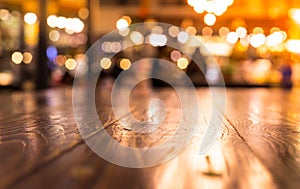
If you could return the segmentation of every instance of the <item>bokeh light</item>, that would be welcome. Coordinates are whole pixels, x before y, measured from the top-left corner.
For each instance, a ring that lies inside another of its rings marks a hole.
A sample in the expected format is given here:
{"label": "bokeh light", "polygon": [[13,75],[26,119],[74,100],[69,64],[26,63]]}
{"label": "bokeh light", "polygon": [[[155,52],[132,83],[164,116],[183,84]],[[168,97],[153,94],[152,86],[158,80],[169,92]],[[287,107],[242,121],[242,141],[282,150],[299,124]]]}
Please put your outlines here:
{"label": "bokeh light", "polygon": [[250,45],[255,48],[257,48],[264,44],[266,39],[265,35],[261,33],[257,33],[259,34],[255,34],[250,37]]}
{"label": "bokeh light", "polygon": [[177,37],[180,31],[178,27],[174,26],[171,26],[168,31],[168,32],[170,36],[175,38],[176,37]]}
{"label": "bokeh light", "polygon": [[36,14],[32,12],[29,12],[24,15],[24,19],[25,23],[30,24],[31,25],[36,23],[37,21],[37,15]]}
{"label": "bokeh light", "polygon": [[23,60],[23,56],[21,52],[14,52],[11,57],[12,62],[16,64],[20,64]]}
{"label": "bokeh light", "polygon": [[179,32],[179,33],[177,37],[177,40],[181,43],[183,44],[187,42],[189,38],[189,36],[187,32],[183,31]]}
{"label": "bokeh light", "polygon": [[24,52],[23,55],[23,62],[26,64],[30,64],[33,58],[32,54],[29,52]]}
{"label": "bokeh light", "polygon": [[65,67],[69,70],[74,70],[76,68],[77,64],[76,60],[72,58],[68,58],[70,59],[67,59],[65,63]]}
{"label": "bokeh light", "polygon": [[54,15],[50,15],[49,17],[48,15],[47,22],[48,26],[52,28],[56,27],[57,18],[58,17]]}
{"label": "bokeh light", "polygon": [[5,21],[9,19],[8,18],[10,17],[10,12],[6,9],[0,9],[0,19]]}
{"label": "bokeh light", "polygon": [[202,31],[202,35],[206,37],[211,37],[213,34],[213,29],[211,27],[207,27],[207,26],[203,28]]}
{"label": "bokeh light", "polygon": [[189,63],[189,62],[186,58],[182,57],[178,59],[177,62],[177,66],[181,69],[186,69]]}
{"label": "bokeh light", "polygon": [[101,68],[105,69],[109,69],[111,67],[112,63],[110,59],[108,58],[103,58],[100,60],[100,64]]}
{"label": "bokeh light", "polygon": [[228,32],[226,39],[228,43],[233,44],[237,43],[238,39],[239,38],[237,33],[235,32],[230,32],[229,34]]}
{"label": "bokeh light", "polygon": [[130,38],[132,42],[136,45],[138,45],[142,44],[144,40],[144,36],[139,32],[138,31],[134,31],[130,34]]}
{"label": "bokeh light", "polygon": [[58,41],[60,37],[60,33],[56,30],[51,30],[49,33],[49,38],[50,40],[56,42],[54,41]]}
{"label": "bokeh light", "polygon": [[239,38],[243,38],[246,37],[247,33],[247,29],[244,27],[239,27],[236,29],[236,33],[237,33]]}
{"label": "bokeh light", "polygon": [[126,70],[128,70],[131,66],[131,61],[128,59],[124,58],[122,59],[121,59],[119,64],[121,69]]}
{"label": "bokeh light", "polygon": [[216,20],[216,16],[213,14],[209,13],[204,16],[204,20],[205,24],[208,24],[206,25],[211,26],[215,24]]}
{"label": "bokeh light", "polygon": [[87,19],[89,15],[89,10],[85,7],[83,7],[79,9],[78,14],[79,18],[83,19],[83,20]]}
{"label": "bokeh light", "polygon": [[219,30],[219,34],[220,36],[225,38],[228,34],[230,31],[228,27],[221,27]]}
{"label": "bokeh light", "polygon": [[129,24],[126,19],[122,18],[120,19],[116,22],[116,26],[118,30],[122,31],[128,28]]}
{"label": "bokeh light", "polygon": [[174,60],[172,61],[177,62],[180,57],[181,59],[181,55],[180,51],[176,50],[173,50],[170,55],[171,60]]}

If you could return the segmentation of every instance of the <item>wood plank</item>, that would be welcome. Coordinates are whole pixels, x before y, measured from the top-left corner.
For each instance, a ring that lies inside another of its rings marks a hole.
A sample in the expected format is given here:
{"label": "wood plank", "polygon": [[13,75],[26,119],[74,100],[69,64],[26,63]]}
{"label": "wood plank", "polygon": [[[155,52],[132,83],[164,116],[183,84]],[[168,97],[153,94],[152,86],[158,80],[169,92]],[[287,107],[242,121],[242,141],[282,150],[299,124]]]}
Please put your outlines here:
{"label": "wood plank", "polygon": [[267,170],[276,186],[280,188],[298,188],[300,184],[300,150],[299,146],[300,132],[300,118],[298,113],[300,109],[298,102],[299,91],[268,90],[264,89],[257,90],[252,90],[250,94],[247,90],[231,91],[229,95],[238,100],[227,100],[229,107],[226,116],[228,124],[235,129],[238,135],[243,141],[252,153]]}
{"label": "wood plank", "polygon": [[[52,113],[58,111],[58,117],[64,117],[67,124],[62,126],[66,130],[71,129],[64,137],[58,137],[59,130],[51,130],[50,126],[40,133],[46,137],[32,136],[30,142],[33,148],[26,148],[26,154],[23,149],[23,142],[16,142],[12,140],[1,144],[0,151],[6,154],[12,154],[1,167],[12,164],[16,165],[8,167],[10,180],[4,185],[5,178],[0,177],[0,187],[21,188],[126,188],[244,188],[297,188],[299,184],[299,153],[299,125],[300,121],[298,100],[299,92],[295,91],[290,92],[281,90],[249,89],[245,90],[239,89],[227,90],[227,102],[226,117],[224,121],[222,134],[211,150],[204,156],[199,156],[197,152],[209,119],[211,107],[210,98],[208,89],[203,88],[196,91],[200,98],[199,103],[201,118],[197,132],[186,149],[175,158],[163,164],[148,168],[140,169],[126,168],[114,165],[100,158],[85,145],[78,137],[78,133],[74,134],[74,120],[68,116],[69,111],[61,110],[51,107],[42,111]],[[125,145],[136,147],[145,147],[160,144],[175,131],[178,120],[178,104],[174,103],[177,97],[169,89],[153,90],[153,96],[146,97],[131,106],[141,110],[133,112],[136,117],[142,120],[147,118],[147,103],[150,97],[159,97],[169,106],[166,123],[154,134],[138,134],[123,128],[113,116],[107,100],[110,91],[100,91],[98,105],[100,118],[108,120],[112,124],[105,129],[114,139]],[[27,126],[25,117],[24,122],[10,131],[5,130],[6,134],[12,132],[14,139],[22,140],[22,135],[26,135],[26,141],[33,132],[29,130],[31,134],[22,134],[27,129],[40,127],[48,124],[55,128],[61,124],[62,120],[53,121],[47,116],[39,116],[36,123]],[[37,163],[32,163],[31,155],[36,156]],[[18,175],[15,169],[20,169],[22,174]],[[48,154],[48,159],[42,156]],[[7,174],[3,172],[1,176]],[[25,160],[26,164],[21,163]]]}
{"label": "wood plank", "polygon": [[[15,102],[14,93],[10,94],[11,102],[7,100],[8,103],[13,102],[6,115],[0,122],[0,158],[1,162],[0,167],[0,188],[5,188],[21,179],[26,175],[30,175],[48,163],[53,161],[61,155],[68,152],[74,147],[83,142],[75,123],[73,116],[71,98],[71,88],[66,89],[57,89],[34,93],[21,93],[17,92],[17,102]],[[111,117],[111,108],[104,106],[100,106],[100,113],[102,121],[107,125],[114,121]],[[19,111],[12,111],[20,107],[24,114],[20,114]],[[9,99],[9,97],[1,96],[5,99]],[[5,112],[3,108],[0,112]],[[28,113],[25,109],[29,109]]]}

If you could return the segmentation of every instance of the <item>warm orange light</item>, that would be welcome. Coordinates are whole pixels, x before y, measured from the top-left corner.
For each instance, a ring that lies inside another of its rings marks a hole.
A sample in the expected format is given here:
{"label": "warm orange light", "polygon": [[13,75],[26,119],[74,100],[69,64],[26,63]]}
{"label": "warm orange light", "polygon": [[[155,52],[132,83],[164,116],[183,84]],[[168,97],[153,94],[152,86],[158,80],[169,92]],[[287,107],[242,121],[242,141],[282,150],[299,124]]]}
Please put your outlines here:
{"label": "warm orange light", "polygon": [[29,52],[24,52],[23,55],[23,62],[26,64],[30,64],[33,58],[32,54]]}
{"label": "warm orange light", "polygon": [[195,27],[191,26],[189,26],[186,30],[188,34],[192,35],[196,35],[197,31]]}
{"label": "warm orange light", "polygon": [[204,20],[205,24],[208,24],[206,25],[211,26],[215,24],[216,20],[216,16],[213,14],[209,13],[204,16]]}
{"label": "warm orange light", "polygon": [[120,63],[120,68],[124,70],[128,70],[131,66],[131,61],[128,59],[125,58],[121,60]]}
{"label": "warm orange light", "polygon": [[206,37],[209,37],[213,35],[213,29],[210,27],[204,27],[202,30],[202,35]]}
{"label": "warm orange light", "polygon": [[264,32],[264,30],[260,27],[256,27],[253,29],[253,33],[256,34],[261,34],[259,33],[263,34]]}
{"label": "warm orange light", "polygon": [[227,35],[230,31],[227,27],[221,27],[219,30],[219,35],[222,37],[226,37]]}

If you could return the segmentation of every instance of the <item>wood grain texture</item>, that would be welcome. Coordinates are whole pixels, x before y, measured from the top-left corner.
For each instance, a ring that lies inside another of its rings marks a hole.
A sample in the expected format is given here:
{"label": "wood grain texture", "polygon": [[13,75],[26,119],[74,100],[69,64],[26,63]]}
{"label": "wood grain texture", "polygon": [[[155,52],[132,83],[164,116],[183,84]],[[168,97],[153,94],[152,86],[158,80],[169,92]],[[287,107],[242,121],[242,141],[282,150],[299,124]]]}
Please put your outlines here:
{"label": "wood grain texture", "polygon": [[[197,131],[185,149],[175,158],[167,162],[153,167],[140,169],[125,168],[110,163],[100,158],[85,144],[80,135],[73,117],[71,98],[71,88],[63,88],[37,92],[26,92],[0,93],[1,108],[0,113],[0,188],[110,188],[160,188],[164,189],[199,188],[298,188],[300,184],[300,91],[296,90],[287,91],[278,89],[227,89],[227,93],[225,118],[222,127],[222,134],[212,148],[203,156],[197,155],[211,112],[210,89],[202,88],[197,89],[199,101],[200,121],[197,126]],[[123,127],[113,113],[110,102],[110,89],[100,88],[96,94],[96,102],[98,114],[106,132],[110,134],[114,139],[124,145],[135,147],[147,147],[161,144],[176,131],[180,118],[179,114],[180,110],[178,97],[170,88],[154,89],[139,88],[131,102],[132,114],[139,120],[147,119],[149,109],[147,104],[152,97],[160,98],[167,106],[166,120],[155,133],[140,134]],[[184,119],[193,119],[188,116]]]}

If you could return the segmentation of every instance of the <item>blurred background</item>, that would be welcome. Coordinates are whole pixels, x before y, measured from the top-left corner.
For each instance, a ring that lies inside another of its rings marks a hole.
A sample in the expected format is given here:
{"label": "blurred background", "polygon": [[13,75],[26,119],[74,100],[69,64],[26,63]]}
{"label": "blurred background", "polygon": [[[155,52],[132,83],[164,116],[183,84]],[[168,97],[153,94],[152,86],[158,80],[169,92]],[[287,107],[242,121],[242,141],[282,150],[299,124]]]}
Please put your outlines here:
{"label": "blurred background", "polygon": [[[187,73],[196,85],[206,85],[203,75],[210,76],[209,59],[206,60],[203,66],[204,73],[198,70],[191,59],[175,49],[164,46],[152,46],[148,48],[134,48],[126,52],[120,52],[122,45],[119,37],[131,37],[138,47],[140,33],[128,29],[129,25],[141,22],[163,22],[177,26],[168,28],[168,34],[181,43],[187,43],[185,33],[180,32],[179,27],[183,28],[188,34],[197,36],[220,66],[227,86],[238,86],[295,87],[300,86],[300,1],[296,0],[174,0],[50,0],[0,0],[0,88],[10,88],[27,90],[45,88],[72,84],[76,68],[80,64],[87,64],[84,55],[87,49],[100,37],[115,29],[119,30],[120,36],[103,43],[100,51],[117,55],[111,59],[100,60],[99,64],[104,70],[104,76],[114,78],[123,70],[129,69],[132,63],[142,57],[143,51],[148,51],[147,56],[162,58],[172,62]],[[192,52],[196,56],[209,56],[195,45]],[[161,28],[156,28],[156,32],[160,32]]]}

